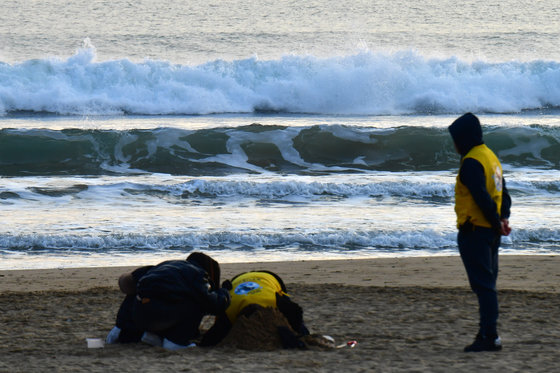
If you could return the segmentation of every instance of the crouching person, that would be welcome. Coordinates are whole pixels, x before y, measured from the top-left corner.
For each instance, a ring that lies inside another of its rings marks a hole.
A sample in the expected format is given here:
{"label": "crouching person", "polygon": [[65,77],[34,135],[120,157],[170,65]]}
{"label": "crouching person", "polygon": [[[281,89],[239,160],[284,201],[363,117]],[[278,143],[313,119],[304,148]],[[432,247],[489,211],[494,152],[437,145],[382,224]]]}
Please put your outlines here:
{"label": "crouching person", "polygon": [[283,347],[289,348],[294,347],[303,347],[298,337],[310,334],[303,321],[303,310],[298,304],[292,301],[281,278],[273,272],[267,271],[256,271],[242,273],[236,276],[230,281],[226,280],[222,286],[230,289],[231,303],[224,313],[217,317],[214,326],[203,336],[200,346],[214,346],[224,339],[238,319],[243,316],[249,317],[254,313],[260,310],[269,308],[276,309],[283,315],[289,324],[289,328],[279,327],[278,329]]}
{"label": "crouching person", "polygon": [[185,260],[169,260],[153,266],[141,267],[119,278],[119,286],[126,295],[117,314],[116,325],[106,338],[107,343],[118,343],[143,342],[173,350],[194,346],[193,342],[199,335],[199,326],[204,315],[217,315],[223,313],[230,303],[230,296],[227,289],[217,289],[220,279],[220,265],[206,254],[194,252]]}

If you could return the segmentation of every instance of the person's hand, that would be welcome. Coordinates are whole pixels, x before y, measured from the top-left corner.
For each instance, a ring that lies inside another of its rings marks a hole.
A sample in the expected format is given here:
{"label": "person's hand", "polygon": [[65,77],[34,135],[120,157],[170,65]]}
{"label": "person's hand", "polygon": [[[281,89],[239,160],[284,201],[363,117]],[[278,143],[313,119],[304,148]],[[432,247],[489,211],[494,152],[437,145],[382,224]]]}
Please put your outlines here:
{"label": "person's hand", "polygon": [[223,306],[224,304],[223,310],[225,311],[226,308],[230,305],[231,301],[231,296],[229,290],[227,290],[227,289],[223,287],[217,290],[217,294],[223,299],[224,302]]}
{"label": "person's hand", "polygon": [[511,228],[509,225],[509,223],[508,219],[501,219],[501,226],[500,231],[501,235],[506,236],[508,236],[511,232],[512,229]]}
{"label": "person's hand", "polygon": [[232,284],[230,280],[226,280],[222,283],[221,287],[227,289],[227,290],[231,290],[232,288]]}

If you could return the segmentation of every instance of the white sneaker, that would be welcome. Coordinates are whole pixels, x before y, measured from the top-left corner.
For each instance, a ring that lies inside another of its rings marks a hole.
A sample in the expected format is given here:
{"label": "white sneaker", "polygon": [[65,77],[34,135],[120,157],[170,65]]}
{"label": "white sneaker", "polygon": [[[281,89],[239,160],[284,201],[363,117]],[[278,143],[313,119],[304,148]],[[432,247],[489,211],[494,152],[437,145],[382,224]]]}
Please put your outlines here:
{"label": "white sneaker", "polygon": [[105,343],[108,344],[117,344],[121,329],[118,327],[116,326],[112,328],[112,329],[107,336],[106,339]]}
{"label": "white sneaker", "polygon": [[185,349],[189,348],[196,347],[196,343],[192,343],[188,345],[180,345],[175,343],[171,341],[166,338],[164,338],[163,341],[163,348],[167,350],[178,350]]}
{"label": "white sneaker", "polygon": [[145,331],[141,338],[142,342],[153,346],[160,347],[162,346],[162,338],[157,335],[157,334],[151,332]]}

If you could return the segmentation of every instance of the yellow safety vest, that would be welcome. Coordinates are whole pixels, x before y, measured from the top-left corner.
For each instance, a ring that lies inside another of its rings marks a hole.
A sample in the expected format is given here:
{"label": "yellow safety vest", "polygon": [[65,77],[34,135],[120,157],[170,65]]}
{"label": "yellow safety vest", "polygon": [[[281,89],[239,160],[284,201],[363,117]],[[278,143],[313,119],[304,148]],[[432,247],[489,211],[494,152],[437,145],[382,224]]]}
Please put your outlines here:
{"label": "yellow safety vest", "polygon": [[240,312],[247,306],[251,304],[256,304],[265,307],[276,307],[276,294],[287,295],[282,290],[281,286],[277,279],[271,274],[264,272],[247,272],[235,278],[232,283],[232,289],[230,290],[231,302],[226,311],[226,315],[232,324],[235,322]]}
{"label": "yellow safety vest", "polygon": [[[462,159],[461,163],[468,158],[472,158],[476,160],[483,166],[486,183],[486,189],[496,204],[497,208],[497,213],[500,214],[502,202],[502,178],[503,174],[502,167],[496,155],[486,145],[482,144],[472,148]],[[491,228],[491,225],[475,202],[467,187],[461,181],[457,174],[455,190],[455,210],[457,217],[457,226],[459,227],[468,221],[476,226]]]}

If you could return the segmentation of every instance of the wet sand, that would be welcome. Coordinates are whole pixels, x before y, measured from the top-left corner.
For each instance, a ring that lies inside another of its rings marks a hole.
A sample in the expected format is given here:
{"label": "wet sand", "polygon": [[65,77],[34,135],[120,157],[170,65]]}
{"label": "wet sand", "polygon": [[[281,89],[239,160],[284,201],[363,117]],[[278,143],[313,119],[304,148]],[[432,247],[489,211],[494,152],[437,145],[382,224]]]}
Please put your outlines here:
{"label": "wet sand", "polygon": [[207,349],[195,348],[177,352],[171,352],[141,344],[127,345],[107,345],[101,349],[87,349],[86,338],[104,338],[113,325],[122,296],[117,287],[117,276],[130,269],[121,267],[0,271],[0,372],[74,372],[141,371],[150,372],[173,371],[296,371],[463,372],[479,370],[549,372],[557,370],[560,363],[560,256],[504,256],[500,258],[501,269],[498,284],[501,310],[499,328],[505,349],[497,353],[465,353],[461,351],[476,335],[478,318],[476,298],[470,291],[459,257],[444,257],[222,264],[223,279],[244,271],[265,269],[274,271],[284,279],[294,300],[304,308],[304,317],[311,332],[330,335],[340,344],[353,339],[358,342],[355,348],[344,348],[327,351],[304,350],[249,351],[225,347]]}

